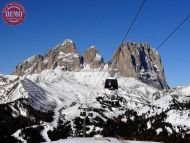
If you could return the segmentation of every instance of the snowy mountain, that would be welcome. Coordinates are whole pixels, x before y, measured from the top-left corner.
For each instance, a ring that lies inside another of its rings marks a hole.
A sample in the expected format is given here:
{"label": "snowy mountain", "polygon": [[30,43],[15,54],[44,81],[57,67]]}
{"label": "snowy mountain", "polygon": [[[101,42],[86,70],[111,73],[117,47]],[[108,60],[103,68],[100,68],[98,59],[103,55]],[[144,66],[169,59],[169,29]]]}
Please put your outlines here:
{"label": "snowy mountain", "polygon": [[[164,68],[161,62],[160,54],[155,50],[148,44],[144,43],[126,42],[118,47],[110,60],[109,64],[110,74],[117,74],[121,75],[125,77],[132,77],[142,81],[147,84],[155,87],[159,89],[168,89],[169,87],[167,84],[164,74]],[[67,39],[62,42],[64,43],[59,44],[54,48],[50,50],[43,56],[38,54],[31,57],[25,60],[20,64],[17,65],[15,70],[13,74],[22,75],[40,73],[44,70],[50,69],[54,69],[59,66],[64,71],[78,71],[82,70],[85,66],[89,66],[93,69],[100,69],[104,68],[105,63],[98,49],[94,45],[89,48],[85,51],[83,55],[80,55],[75,44],[72,40]]]}
{"label": "snowy mountain", "polygon": [[[117,76],[119,84],[118,96],[113,99],[105,95],[104,86],[105,79],[110,76],[106,69],[102,70],[92,70],[87,67],[79,72],[71,71],[63,72],[60,67],[53,70],[44,70],[39,74],[35,74],[23,76],[17,79],[18,86],[14,89],[17,93],[13,92],[8,97],[1,94],[1,103],[7,103],[1,105],[2,115],[11,118],[12,124],[13,126],[16,121],[20,123],[26,120],[21,126],[13,128],[5,135],[13,136],[14,140],[28,141],[49,141],[56,140],[70,136],[82,136],[82,125],[83,121],[80,117],[81,108],[87,100],[89,112],[93,113],[93,119],[87,119],[87,136],[92,136],[96,134],[100,134],[112,136],[115,134],[120,134],[115,128],[116,127],[120,128],[120,124],[124,127],[123,123],[127,125],[132,122],[133,128],[130,132],[137,135],[141,132],[156,132],[155,136],[162,134],[167,130],[168,136],[175,134],[181,135],[181,138],[188,134],[190,127],[188,123],[189,119],[188,112],[189,114],[189,99],[188,95],[190,94],[188,87],[182,87],[166,92],[161,91],[153,87],[147,85],[133,78],[126,78],[121,76]],[[6,82],[2,84],[5,88],[7,82],[14,84],[10,81],[15,80],[16,76],[2,76],[7,78]],[[144,128],[136,129],[140,126],[134,122],[139,120],[143,121]],[[159,125],[155,126],[155,120],[160,118]],[[5,122],[8,118],[2,118],[0,122]],[[0,126],[5,128],[5,130],[8,123]],[[115,126],[113,128],[109,129],[112,124]],[[93,95],[89,93],[94,89]],[[126,131],[124,132],[128,133],[128,129],[125,126]],[[113,129],[118,132],[119,133],[113,133]],[[114,104],[115,99],[119,104]],[[33,135],[28,133],[30,132],[34,133]]]}
{"label": "snowy mountain", "polygon": [[[32,128],[41,128],[39,135],[47,141],[52,140],[51,136],[49,137],[48,133],[54,132],[55,129],[59,128],[60,124],[69,122],[72,130],[72,135],[83,135],[76,129],[75,125],[79,118],[80,120],[80,108],[85,102],[87,99],[88,107],[92,113],[93,112],[95,120],[92,122],[104,122],[109,118],[117,117],[119,115],[123,114],[127,108],[135,109],[137,107],[146,105],[152,102],[156,97],[153,93],[160,92],[156,89],[148,86],[132,78],[128,78],[118,77],[118,81],[123,84],[122,85],[118,92],[118,96],[114,98],[119,101],[119,104],[114,106],[112,101],[109,96],[105,96],[104,89],[104,84],[105,80],[110,74],[106,71],[92,70],[87,68],[82,71],[78,72],[63,72],[60,67],[53,70],[46,70],[38,74],[27,75],[19,78],[17,82],[18,82],[18,86],[13,90],[20,91],[17,93],[13,93],[7,98],[2,101],[11,110],[9,113],[12,118],[19,118],[22,116],[27,118],[29,117],[33,123],[39,120],[39,123],[36,123],[17,130],[11,135],[18,139],[22,139],[26,136],[24,132],[26,128],[29,130]],[[30,112],[31,108],[36,112],[40,112],[47,115],[45,116],[51,116],[51,122],[47,121],[43,118],[37,119],[34,114],[33,116]],[[96,123],[98,126],[89,125],[90,130],[88,132],[89,136],[93,132],[102,132],[102,127]],[[96,83],[99,83],[95,90],[94,88]],[[94,89],[93,95],[89,93]],[[32,115],[33,117],[35,119],[31,119]],[[98,81],[101,79],[100,83]],[[0,95],[3,97],[5,95]],[[15,100],[15,96],[17,97]],[[26,106],[30,106],[29,108]]]}
{"label": "snowy mountain", "polygon": [[[114,63],[105,64],[97,49],[93,46],[85,52],[84,56],[79,56],[72,40],[65,40],[64,42],[48,52],[45,56],[34,56],[26,60],[22,63],[18,65],[15,72],[18,75],[0,75],[0,142],[47,142],[54,141],[70,137],[79,137],[83,136],[83,127],[84,117],[81,116],[81,113],[87,110],[87,115],[93,115],[86,118],[86,136],[91,137],[99,134],[104,136],[115,137],[120,139],[161,141],[168,142],[190,142],[190,111],[190,87],[180,87],[173,89],[160,90],[161,88],[154,87],[152,84],[148,84],[137,77],[131,76],[125,76],[118,71],[115,75],[118,81],[119,86],[117,95],[111,96],[107,95],[104,88],[105,81],[110,75],[110,68]],[[153,64],[150,63],[146,72],[151,70]],[[149,55],[151,59],[154,57]]]}

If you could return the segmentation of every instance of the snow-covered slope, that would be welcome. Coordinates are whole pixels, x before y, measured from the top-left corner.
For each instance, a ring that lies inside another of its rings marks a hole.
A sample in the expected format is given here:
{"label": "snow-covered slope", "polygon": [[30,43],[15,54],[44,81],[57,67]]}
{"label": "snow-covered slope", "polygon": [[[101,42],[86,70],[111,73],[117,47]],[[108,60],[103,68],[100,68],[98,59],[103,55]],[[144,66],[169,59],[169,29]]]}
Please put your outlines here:
{"label": "snow-covered slope", "polygon": [[[104,84],[106,77],[110,77],[108,73],[104,71],[89,71],[85,70],[81,72],[62,72],[58,67],[54,70],[46,70],[41,73],[42,74],[28,75],[26,78],[32,82],[36,83],[39,87],[43,89],[48,98],[56,102],[55,114],[54,119],[58,118],[60,113],[56,113],[61,110],[61,114],[64,114],[66,120],[71,120],[75,118],[80,116],[80,106],[84,104],[87,101],[89,108],[102,109],[101,103],[97,101],[97,98],[101,98],[108,100],[104,92]],[[158,90],[132,78],[126,78],[118,77],[118,80],[120,87],[118,92],[118,96],[125,102],[121,103],[123,108],[129,108],[134,109],[141,106],[146,105],[152,102],[155,98],[153,93],[157,93]],[[117,116],[125,111],[121,111],[120,108],[115,108],[114,111],[110,112],[106,109],[104,113],[107,117]],[[50,104],[53,102],[48,102],[45,104]],[[56,121],[54,121],[54,125],[56,125]]]}
{"label": "snow-covered slope", "polygon": [[[181,87],[164,92],[147,85],[133,78],[117,76],[119,87],[117,96],[112,97],[105,95],[104,84],[105,80],[110,76],[106,68],[102,69],[91,69],[86,66],[82,71],[63,71],[59,66],[56,68],[42,71],[40,74],[36,74],[21,76],[12,76],[0,75],[0,107],[1,110],[10,116],[11,120],[16,121],[20,118],[24,120],[29,120],[17,128],[12,129],[8,134],[15,138],[24,142],[33,141],[34,137],[27,132],[32,132],[38,137],[37,141],[51,141],[70,136],[82,136],[82,128],[83,120],[80,116],[80,112],[83,111],[82,107],[86,106],[85,103],[87,103],[88,113],[93,113],[93,118],[87,120],[87,136],[92,136],[96,134],[107,133],[107,130],[114,130],[109,128],[109,120],[112,120],[121,127],[130,120],[135,123],[139,116],[143,123],[147,124],[141,129],[135,130],[130,129],[130,132],[146,132],[146,130],[154,129],[158,136],[165,128],[171,135],[173,132],[185,135],[182,131],[186,133],[190,133],[190,111],[189,113],[190,92],[189,87]],[[154,123],[156,119],[160,119],[160,123],[172,124],[164,127],[155,127]],[[5,119],[0,119],[1,122],[6,122]],[[136,111],[138,115],[134,114]],[[162,114],[164,114],[163,119]]]}
{"label": "snow-covered slope", "polygon": [[[37,98],[42,98],[47,99],[47,104],[51,104],[52,102],[56,102],[56,106],[63,104],[67,106],[74,102],[80,104],[84,103],[87,97],[88,104],[98,101],[95,98],[100,96],[103,97],[105,96],[104,91],[104,85],[105,79],[109,76],[108,72],[104,71],[94,70],[84,70],[80,72],[63,72],[61,69],[57,68],[54,70],[45,70],[39,74],[34,74],[21,77],[20,80],[17,78],[18,86],[19,92],[13,95],[17,95],[17,99],[19,98],[23,98],[24,95],[29,98],[31,96],[35,99],[34,94],[40,95],[41,96]],[[120,87],[118,93],[118,95],[127,100],[125,105],[130,108],[134,108],[137,106],[145,105],[155,100],[155,93],[159,92],[158,90],[132,78],[128,78],[118,77],[118,82]],[[10,102],[14,101],[14,96],[10,96],[6,102]],[[93,105],[98,107],[100,106],[95,104]],[[4,88],[5,92],[8,89]],[[1,87],[5,86],[4,83]],[[91,92],[94,88],[94,90],[91,94]],[[7,86],[11,84],[6,84]]]}
{"label": "snow-covered slope", "polygon": [[[158,90],[132,78],[128,78],[118,77],[119,86],[118,95],[114,98],[119,101],[119,105],[111,107],[112,103],[111,98],[105,95],[104,86],[105,79],[110,76],[106,70],[107,69],[101,70],[94,70],[86,68],[80,72],[76,72],[72,71],[63,72],[58,66],[55,70],[44,70],[39,74],[35,74],[19,77],[9,76],[3,76],[7,78],[6,82],[2,80],[1,87],[2,87],[1,104],[10,103],[20,99],[24,100],[21,102],[31,106],[32,108],[41,112],[52,112],[54,113],[52,122],[43,122],[43,129],[41,133],[46,141],[51,141],[46,133],[59,125],[60,119],[64,122],[69,121],[73,121],[75,118],[80,117],[80,107],[84,106],[85,101],[89,109],[93,112],[95,117],[98,117],[105,121],[108,118],[116,117],[124,113],[126,108],[135,109],[139,107],[149,104],[156,98],[154,94],[159,92]],[[11,86],[15,81],[18,85],[14,88],[14,92],[8,96],[3,92],[7,92],[7,86]],[[93,131],[96,127],[91,126]],[[13,78],[14,82],[10,82]],[[110,101],[109,103],[106,101]]]}
{"label": "snow-covered slope", "polygon": [[19,76],[13,75],[2,75],[1,73],[0,78],[0,104],[4,104],[8,102],[11,102],[18,99],[23,97],[24,96],[20,96],[20,91],[18,91],[22,88],[22,84],[21,86]]}
{"label": "snow-covered slope", "polygon": [[137,141],[123,140],[119,140],[115,138],[69,138],[71,139],[67,139],[51,142],[54,143],[158,143],[158,142],[142,141]]}
{"label": "snow-covered slope", "polygon": [[108,143],[122,143],[120,141],[114,138],[69,138],[71,139],[66,139],[53,142],[54,143],[95,143],[99,142]]}
{"label": "snow-covered slope", "polygon": [[[182,133],[184,138],[185,134],[186,134],[190,133],[190,88],[189,86],[187,87],[182,87],[174,89],[164,94],[166,94],[166,95],[157,100],[152,102],[149,106],[145,106],[139,110],[138,109],[138,114],[141,115],[145,115],[147,119],[154,118],[155,118],[159,115],[163,115],[163,119],[165,123],[167,123],[171,125],[170,127],[165,127],[166,130],[171,134],[174,132],[178,133]],[[155,122],[151,120],[149,123],[149,128],[151,128],[151,124]],[[159,135],[159,130],[161,131],[164,129],[159,128],[158,127],[157,132]]]}

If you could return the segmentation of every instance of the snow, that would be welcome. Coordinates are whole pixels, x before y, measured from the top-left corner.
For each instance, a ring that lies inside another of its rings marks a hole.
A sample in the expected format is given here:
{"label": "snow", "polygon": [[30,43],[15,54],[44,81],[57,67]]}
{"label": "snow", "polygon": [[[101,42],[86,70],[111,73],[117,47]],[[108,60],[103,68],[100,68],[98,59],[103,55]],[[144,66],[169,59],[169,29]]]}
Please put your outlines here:
{"label": "snow", "polygon": [[93,125],[89,125],[91,126],[86,126],[90,129],[86,132],[86,134],[90,134],[94,129],[95,126]]}
{"label": "snow", "polygon": [[48,59],[46,59],[42,61],[44,62],[42,63],[47,64],[48,63]]}
{"label": "snow", "polygon": [[157,131],[156,129],[157,135],[159,135],[161,131],[162,132],[163,131],[162,128],[158,128]]}
{"label": "snow", "polygon": [[96,48],[96,47],[97,46],[93,45],[89,48],[91,49]]}
{"label": "snow", "polygon": [[25,141],[21,136],[20,138],[21,130],[20,129],[16,131],[12,136],[16,138],[22,142],[23,143],[27,143],[26,139]]}
{"label": "snow", "polygon": [[122,142],[125,143],[160,143],[158,142],[146,141],[131,141],[127,140],[127,141]]}
{"label": "snow", "polygon": [[125,123],[127,122],[127,120],[126,115],[125,117],[120,120]]}
{"label": "snow", "polygon": [[26,118],[27,114],[26,110],[22,109],[18,110],[20,111],[20,115],[25,116]]}
{"label": "snow", "polygon": [[79,56],[79,54],[77,53],[67,53],[67,54],[63,52],[59,52],[59,54],[57,58],[59,60],[60,59],[65,62],[73,62],[74,57],[75,58],[78,58]]}
{"label": "snow", "polygon": [[70,39],[65,39],[64,42],[67,42],[72,43],[74,42]]}
{"label": "snow", "polygon": [[151,124],[150,120],[147,124],[147,129],[150,129],[151,128]]}
{"label": "snow", "polygon": [[87,137],[85,138],[70,138],[66,139],[62,140],[64,139],[61,140],[52,142],[53,143],[122,143],[120,141],[114,138],[100,138],[102,137],[98,138],[93,138]]}
{"label": "snow", "polygon": [[12,115],[14,117],[18,117],[19,113],[13,106],[8,106],[13,110]]}
{"label": "snow", "polygon": [[49,127],[50,126],[46,125],[45,124],[44,129],[41,133],[42,137],[47,141],[50,142],[51,141],[48,136],[47,132],[49,131]]}
{"label": "snow", "polygon": [[19,77],[15,75],[1,75],[0,78],[0,104],[3,104],[14,101],[20,98],[25,98],[25,96],[21,94],[20,95],[20,90],[22,87],[22,86],[19,81],[20,81]]}
{"label": "snow", "polygon": [[98,138],[94,137],[94,138],[87,137],[85,138],[73,138],[63,139],[56,141],[51,142],[54,143],[157,143],[159,142],[144,141],[140,141],[124,140],[119,140],[115,138],[113,138],[107,137],[109,138],[97,137]]}
{"label": "snow", "polygon": [[[178,126],[187,127],[187,129],[190,129],[190,111],[184,108],[185,109],[181,109],[179,104],[179,109],[170,109],[171,105],[176,104],[182,103],[184,104],[188,104],[190,101],[189,94],[190,96],[190,88],[189,86],[187,87],[179,87],[175,89],[171,89],[169,92],[165,93],[165,95],[159,99],[152,102],[151,105],[152,106],[145,106],[141,108],[138,110],[138,114],[140,115],[145,114],[147,118],[150,117],[158,115],[163,112],[165,112],[167,116],[165,122],[170,123],[171,123],[174,128],[176,132],[179,132]],[[171,134],[172,134],[173,130],[167,127],[166,126],[167,131]],[[156,132],[159,133],[159,130]],[[145,113],[149,113],[147,114]],[[152,108],[153,107],[155,108]]]}
{"label": "snow", "polygon": [[0,77],[5,78],[6,78],[11,81],[12,81],[18,78],[20,76],[14,75],[6,75],[0,74]]}
{"label": "snow", "polygon": [[161,112],[166,110],[169,106],[171,103],[168,101],[172,100],[172,97],[170,95],[166,95],[168,96],[165,96],[157,100],[152,103],[152,106],[154,105],[162,108],[155,110],[157,111],[151,110],[149,109],[152,107],[147,106],[145,106],[138,111],[140,116],[141,115],[143,114],[141,113],[147,113],[149,110],[150,112],[151,113],[146,116],[149,117],[157,115],[155,114],[160,114]]}
{"label": "snow", "polygon": [[155,64],[154,65],[155,70],[156,68],[156,72],[159,72],[160,71],[159,67]]}
{"label": "snow", "polygon": [[[1,98],[0,103],[4,103],[11,102],[18,99],[23,98],[27,98],[31,100],[31,105],[36,109],[45,111],[45,112],[50,110],[54,112],[53,121],[49,123],[45,122],[43,124],[44,129],[41,133],[46,141],[50,141],[47,132],[52,129],[57,127],[58,121],[61,115],[65,117],[64,121],[73,121],[75,118],[80,116],[80,111],[79,107],[87,101],[87,107],[97,109],[102,109],[101,104],[95,99],[98,97],[105,97],[105,93],[104,86],[105,80],[110,77],[109,73],[108,73],[106,68],[102,70],[98,69],[94,70],[85,68],[79,72],[74,71],[70,72],[69,71],[63,72],[58,66],[55,70],[51,69],[42,71],[40,74],[26,75],[22,77],[1,75],[0,76],[6,78],[6,81],[2,81],[0,87],[0,95],[4,98]],[[146,115],[146,117],[151,117],[161,113],[169,108],[174,97],[172,96],[177,95],[176,100],[179,102],[189,102],[190,87],[180,87],[167,93],[166,95],[155,101],[153,94],[161,91],[145,84],[140,81],[133,78],[119,76],[114,77],[117,78],[119,87],[118,91],[118,95],[127,101],[122,106],[129,109],[133,109],[137,111],[139,115],[141,115],[150,111],[150,114]],[[181,111],[171,110],[166,113],[167,115],[166,122],[171,123],[174,127],[180,125],[190,127],[189,116],[190,111],[184,109],[181,116]],[[126,111],[118,108],[112,107],[111,112],[109,109],[105,109],[104,115],[108,118],[112,118],[122,114]],[[15,83],[19,85],[7,96],[3,96],[7,90],[12,88]],[[22,109],[18,112],[20,113],[14,112],[12,116],[17,116],[17,114],[21,114],[23,116],[27,116],[27,112]],[[106,122],[106,119],[96,112],[92,112],[95,117],[99,117]],[[101,128],[93,126],[89,126],[90,130],[102,130]],[[149,105],[159,107],[154,110],[153,111]],[[157,134],[161,133],[161,128],[157,129]],[[150,128],[152,123],[148,122],[147,126]],[[168,128],[166,129],[172,134],[172,129]],[[126,122],[127,119],[124,117],[121,121]],[[69,139],[60,141],[63,142],[70,141]],[[135,118],[132,115],[131,119]],[[15,133],[18,137],[18,131],[17,134]],[[93,91],[91,95],[92,89]],[[15,111],[15,109],[11,110]],[[93,139],[91,139],[93,143]]]}
{"label": "snow", "polygon": [[168,116],[166,120],[166,122],[168,122],[175,126],[179,126],[179,125],[183,126],[187,126],[190,127],[190,122],[189,122],[190,120],[188,116],[188,113],[190,113],[189,110],[182,111],[170,110],[167,114]]}
{"label": "snow", "polygon": [[185,87],[178,91],[179,94],[187,96],[190,96],[190,86],[186,87]]}
{"label": "snow", "polygon": [[96,56],[94,60],[95,61],[101,61],[102,58],[101,55],[100,56],[97,52],[96,55]]}
{"label": "snow", "polygon": [[30,57],[23,62],[26,62],[31,63],[35,60],[38,55],[34,55]]}
{"label": "snow", "polygon": [[167,127],[165,127],[169,134],[173,134],[171,133],[173,132],[171,128]]}
{"label": "snow", "polygon": [[65,39],[61,44],[61,46],[65,46],[68,42],[69,43],[73,44],[73,41],[70,39]]}
{"label": "snow", "polygon": [[[101,104],[95,99],[98,97],[104,97],[105,95],[104,84],[106,79],[110,77],[110,76],[106,69],[101,70],[99,69],[94,70],[85,68],[79,72],[74,71],[70,72],[69,71],[63,72],[58,66],[55,70],[51,69],[43,71],[39,74],[26,75],[18,80],[18,87],[14,91],[9,98],[1,102],[11,102],[20,98],[28,98],[30,103],[35,109],[40,110],[47,112],[53,110],[54,112],[53,121],[49,123],[43,122],[44,129],[41,133],[46,141],[50,141],[49,140],[47,133],[50,130],[57,127],[59,117],[61,115],[65,117],[65,121],[71,121],[76,118],[80,116],[80,111],[79,107],[84,104],[87,99],[87,104],[89,108],[102,109]],[[117,77],[118,81],[120,87],[117,94],[127,100],[128,103],[121,105],[128,108],[134,109],[139,106],[142,106],[153,100],[152,94],[158,90],[147,85],[139,81],[132,78]],[[104,114],[109,118],[115,117],[124,113],[126,111],[118,109],[113,107],[111,112],[108,108],[105,110]],[[96,112],[93,112],[94,117],[99,117],[106,122],[106,119]],[[20,110],[20,114],[27,117],[27,112],[24,110]],[[91,130],[97,130],[100,129],[93,126],[89,126]],[[91,94],[92,89],[93,93]],[[133,119],[133,117],[130,118]]]}

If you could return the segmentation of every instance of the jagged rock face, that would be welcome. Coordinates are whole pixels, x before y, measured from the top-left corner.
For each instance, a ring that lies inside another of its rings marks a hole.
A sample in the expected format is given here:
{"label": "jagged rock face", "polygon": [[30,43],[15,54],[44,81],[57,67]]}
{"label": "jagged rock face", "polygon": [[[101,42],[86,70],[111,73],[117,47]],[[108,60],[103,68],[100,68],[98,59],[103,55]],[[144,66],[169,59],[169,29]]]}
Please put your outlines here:
{"label": "jagged rock face", "polygon": [[53,68],[57,68],[55,67],[59,66],[64,70],[71,70],[78,69],[80,68],[80,64],[81,58],[79,54],[76,49],[75,44],[71,41],[65,40],[63,44],[59,45],[54,49],[49,51],[45,56],[44,58],[46,65],[46,66],[48,69]]}
{"label": "jagged rock face", "polygon": [[45,56],[39,55],[32,56],[32,57],[26,60],[21,64],[19,64],[16,68],[15,72],[12,74],[21,75],[28,74],[39,73],[46,69],[53,69],[59,66],[64,70],[70,70],[79,69],[81,64],[81,58],[78,53],[76,49],[75,44],[70,40],[66,40],[61,44],[56,47],[56,48],[49,51],[48,52]]}
{"label": "jagged rock face", "polygon": [[150,45],[143,43],[141,43],[127,42],[118,48],[112,58],[112,67],[110,68],[117,69],[121,75],[129,77],[133,77],[139,79],[144,82],[157,88],[162,89],[168,89],[168,86],[165,79],[163,65],[162,65],[160,56],[157,51],[151,48],[150,49]]}
{"label": "jagged rock face", "polygon": [[93,46],[91,47],[85,51],[84,56],[84,63],[86,64],[90,64],[90,67],[93,68],[98,68],[104,65],[104,62],[102,57],[99,53],[99,51],[95,48],[97,47]]}
{"label": "jagged rock face", "polygon": [[[133,77],[142,81],[157,88],[162,89],[167,89],[168,87],[164,75],[164,69],[162,64],[161,59],[157,51],[153,50],[148,44],[142,43],[127,42],[117,49],[111,61],[111,67],[113,72],[119,72],[122,76]],[[48,51],[48,52],[45,56],[39,55],[33,56],[17,66],[15,71],[13,74],[19,75],[39,73],[46,69],[53,69],[59,66],[64,71],[68,71],[79,70],[86,65],[90,65],[90,68],[95,69],[99,68],[103,68],[104,64],[103,58],[99,53],[95,46],[93,46],[86,50],[83,56],[80,56],[73,41],[67,39],[61,44],[60,44],[53,49]]]}
{"label": "jagged rock face", "polygon": [[17,75],[22,75],[28,73],[32,73],[38,70],[38,67],[40,63],[43,59],[43,56],[41,55],[37,55],[33,56],[29,58],[22,63],[16,66],[16,71],[13,73]]}

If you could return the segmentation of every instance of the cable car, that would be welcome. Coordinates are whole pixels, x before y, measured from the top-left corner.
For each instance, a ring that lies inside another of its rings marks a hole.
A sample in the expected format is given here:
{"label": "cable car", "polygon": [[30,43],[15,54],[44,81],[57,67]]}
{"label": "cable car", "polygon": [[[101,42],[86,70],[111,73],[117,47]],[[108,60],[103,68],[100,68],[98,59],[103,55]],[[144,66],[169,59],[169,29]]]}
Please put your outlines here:
{"label": "cable car", "polygon": [[80,118],[84,119],[86,116],[86,112],[85,111],[81,111],[80,114]]}
{"label": "cable car", "polygon": [[105,82],[105,86],[104,87],[106,95],[108,95],[112,96],[117,94],[118,86],[118,82],[116,78],[107,78]]}
{"label": "cable car", "polygon": [[118,100],[113,100],[112,102],[112,106],[115,107],[119,107],[120,105]]}
{"label": "cable car", "polygon": [[89,112],[88,115],[89,118],[92,119],[94,117],[92,112]]}

